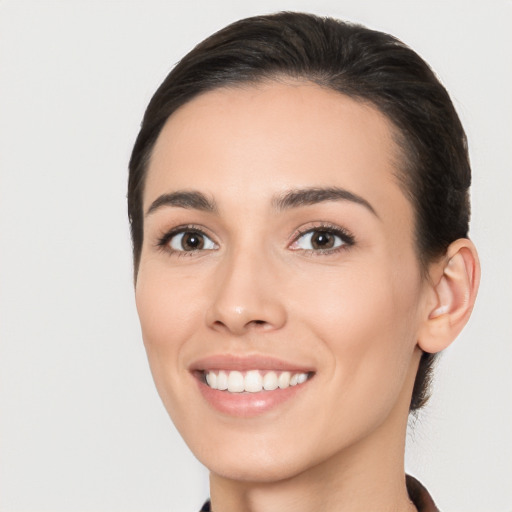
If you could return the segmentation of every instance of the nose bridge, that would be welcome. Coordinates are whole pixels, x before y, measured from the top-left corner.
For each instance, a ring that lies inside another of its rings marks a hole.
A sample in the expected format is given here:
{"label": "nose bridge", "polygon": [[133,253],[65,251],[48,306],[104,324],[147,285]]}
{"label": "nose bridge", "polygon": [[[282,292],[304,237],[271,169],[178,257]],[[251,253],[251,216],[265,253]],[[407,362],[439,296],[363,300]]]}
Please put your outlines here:
{"label": "nose bridge", "polygon": [[249,243],[244,245],[241,244],[231,249],[217,272],[215,283],[215,289],[207,320],[210,326],[225,329],[237,334],[241,334],[250,329],[258,328],[267,330],[280,328],[286,320],[286,313],[276,288],[278,284],[277,273],[270,253],[263,251],[261,245]]}

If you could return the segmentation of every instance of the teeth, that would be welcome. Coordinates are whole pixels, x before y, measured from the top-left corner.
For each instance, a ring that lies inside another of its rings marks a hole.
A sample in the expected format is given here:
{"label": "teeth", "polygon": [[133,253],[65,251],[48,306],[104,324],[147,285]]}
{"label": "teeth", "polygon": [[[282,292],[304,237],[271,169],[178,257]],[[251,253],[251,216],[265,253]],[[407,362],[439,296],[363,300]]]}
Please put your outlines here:
{"label": "teeth", "polygon": [[301,374],[297,374],[297,384],[301,384],[304,383],[308,379],[308,375],[305,373],[299,373]]}
{"label": "teeth", "polygon": [[210,388],[214,389],[218,389],[217,384],[217,376],[216,374],[212,372],[208,372],[206,375],[206,380]]}
{"label": "teeth", "polygon": [[228,376],[228,388],[227,388],[229,392],[244,392],[244,378],[243,374],[237,371],[231,371]]}
{"label": "teeth", "polygon": [[221,370],[217,376],[217,380],[216,385],[217,383],[217,389],[222,390],[227,390],[228,388],[228,377],[226,373],[227,372],[222,371]]}
{"label": "teeth", "polygon": [[290,372],[284,372],[279,375],[278,380],[278,384],[279,388],[283,389],[289,387],[291,374]]}
{"label": "teeth", "polygon": [[277,389],[278,385],[278,380],[277,375],[275,372],[271,371],[266,374],[263,379],[263,388],[267,391],[271,391]]}
{"label": "teeth", "polygon": [[278,388],[283,389],[305,383],[309,377],[308,373],[292,373],[288,371],[279,372],[271,371],[264,372],[259,370],[251,370],[244,373],[237,371],[209,371],[205,372],[206,382],[210,388],[235,393],[247,392],[254,393],[264,391],[272,391]]}
{"label": "teeth", "polygon": [[263,388],[263,379],[260,373],[257,370],[253,370],[246,373],[245,378],[244,385],[245,391],[252,392],[260,392]]}

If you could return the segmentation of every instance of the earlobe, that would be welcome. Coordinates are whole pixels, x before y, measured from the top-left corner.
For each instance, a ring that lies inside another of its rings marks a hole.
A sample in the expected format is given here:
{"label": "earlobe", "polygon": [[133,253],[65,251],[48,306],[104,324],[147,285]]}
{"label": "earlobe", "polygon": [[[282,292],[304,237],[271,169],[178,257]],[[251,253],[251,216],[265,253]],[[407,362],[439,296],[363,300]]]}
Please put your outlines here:
{"label": "earlobe", "polygon": [[476,298],[480,277],[480,266],[476,249],[473,243],[468,239],[459,239],[450,245],[442,262],[442,272],[433,278],[434,280],[431,290],[431,297],[426,307],[425,317],[418,336],[418,345],[424,351],[430,353],[436,353],[446,348],[455,339],[469,319]]}

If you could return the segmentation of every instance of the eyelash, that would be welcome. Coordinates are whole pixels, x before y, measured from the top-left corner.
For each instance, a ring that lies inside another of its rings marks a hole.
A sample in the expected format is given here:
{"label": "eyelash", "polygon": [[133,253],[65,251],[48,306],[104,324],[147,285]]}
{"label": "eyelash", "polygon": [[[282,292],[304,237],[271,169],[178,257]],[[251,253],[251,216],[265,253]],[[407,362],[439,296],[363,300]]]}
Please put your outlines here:
{"label": "eyelash", "polygon": [[182,225],[174,228],[162,235],[158,240],[156,245],[161,250],[173,256],[182,257],[192,256],[196,254],[200,251],[181,251],[170,248],[170,242],[174,236],[184,233],[192,233],[207,237],[207,238],[212,239],[212,237],[205,233],[205,231],[203,227],[195,225]]}
{"label": "eyelash", "polygon": [[[294,234],[291,241],[288,246],[298,242],[306,234],[322,231],[340,238],[343,243],[337,247],[329,249],[293,249],[307,254],[316,256],[320,255],[333,254],[346,250],[356,243],[355,238],[350,232],[341,227],[325,223],[323,223],[304,229],[298,229]],[[186,232],[194,233],[212,239],[205,231],[203,227],[195,225],[182,225],[174,228],[162,235],[157,242],[157,247],[171,255],[180,257],[196,255],[201,250],[191,251],[183,251],[172,249],[169,244],[173,237]]]}
{"label": "eyelash", "polygon": [[302,249],[302,252],[308,254],[306,255],[318,256],[337,253],[348,249],[356,243],[355,237],[347,230],[338,226],[326,223],[321,223],[305,229],[298,229],[292,237],[292,241],[290,245],[298,242],[300,238],[307,234],[317,232],[324,232],[339,237],[343,243],[339,246],[331,249]]}

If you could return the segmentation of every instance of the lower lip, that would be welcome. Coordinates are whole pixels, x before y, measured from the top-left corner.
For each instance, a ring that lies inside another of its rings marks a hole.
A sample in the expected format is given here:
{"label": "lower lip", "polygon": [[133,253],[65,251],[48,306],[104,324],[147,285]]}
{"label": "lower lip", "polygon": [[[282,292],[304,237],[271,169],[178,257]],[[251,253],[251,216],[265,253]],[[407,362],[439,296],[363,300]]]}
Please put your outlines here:
{"label": "lower lip", "polygon": [[234,393],[212,389],[208,385],[197,379],[200,391],[208,403],[219,412],[232,416],[243,417],[254,417],[265,413],[278,407],[291,399],[295,396],[303,391],[310,381],[283,389],[278,389],[271,391],[263,391],[255,393],[246,392]]}

